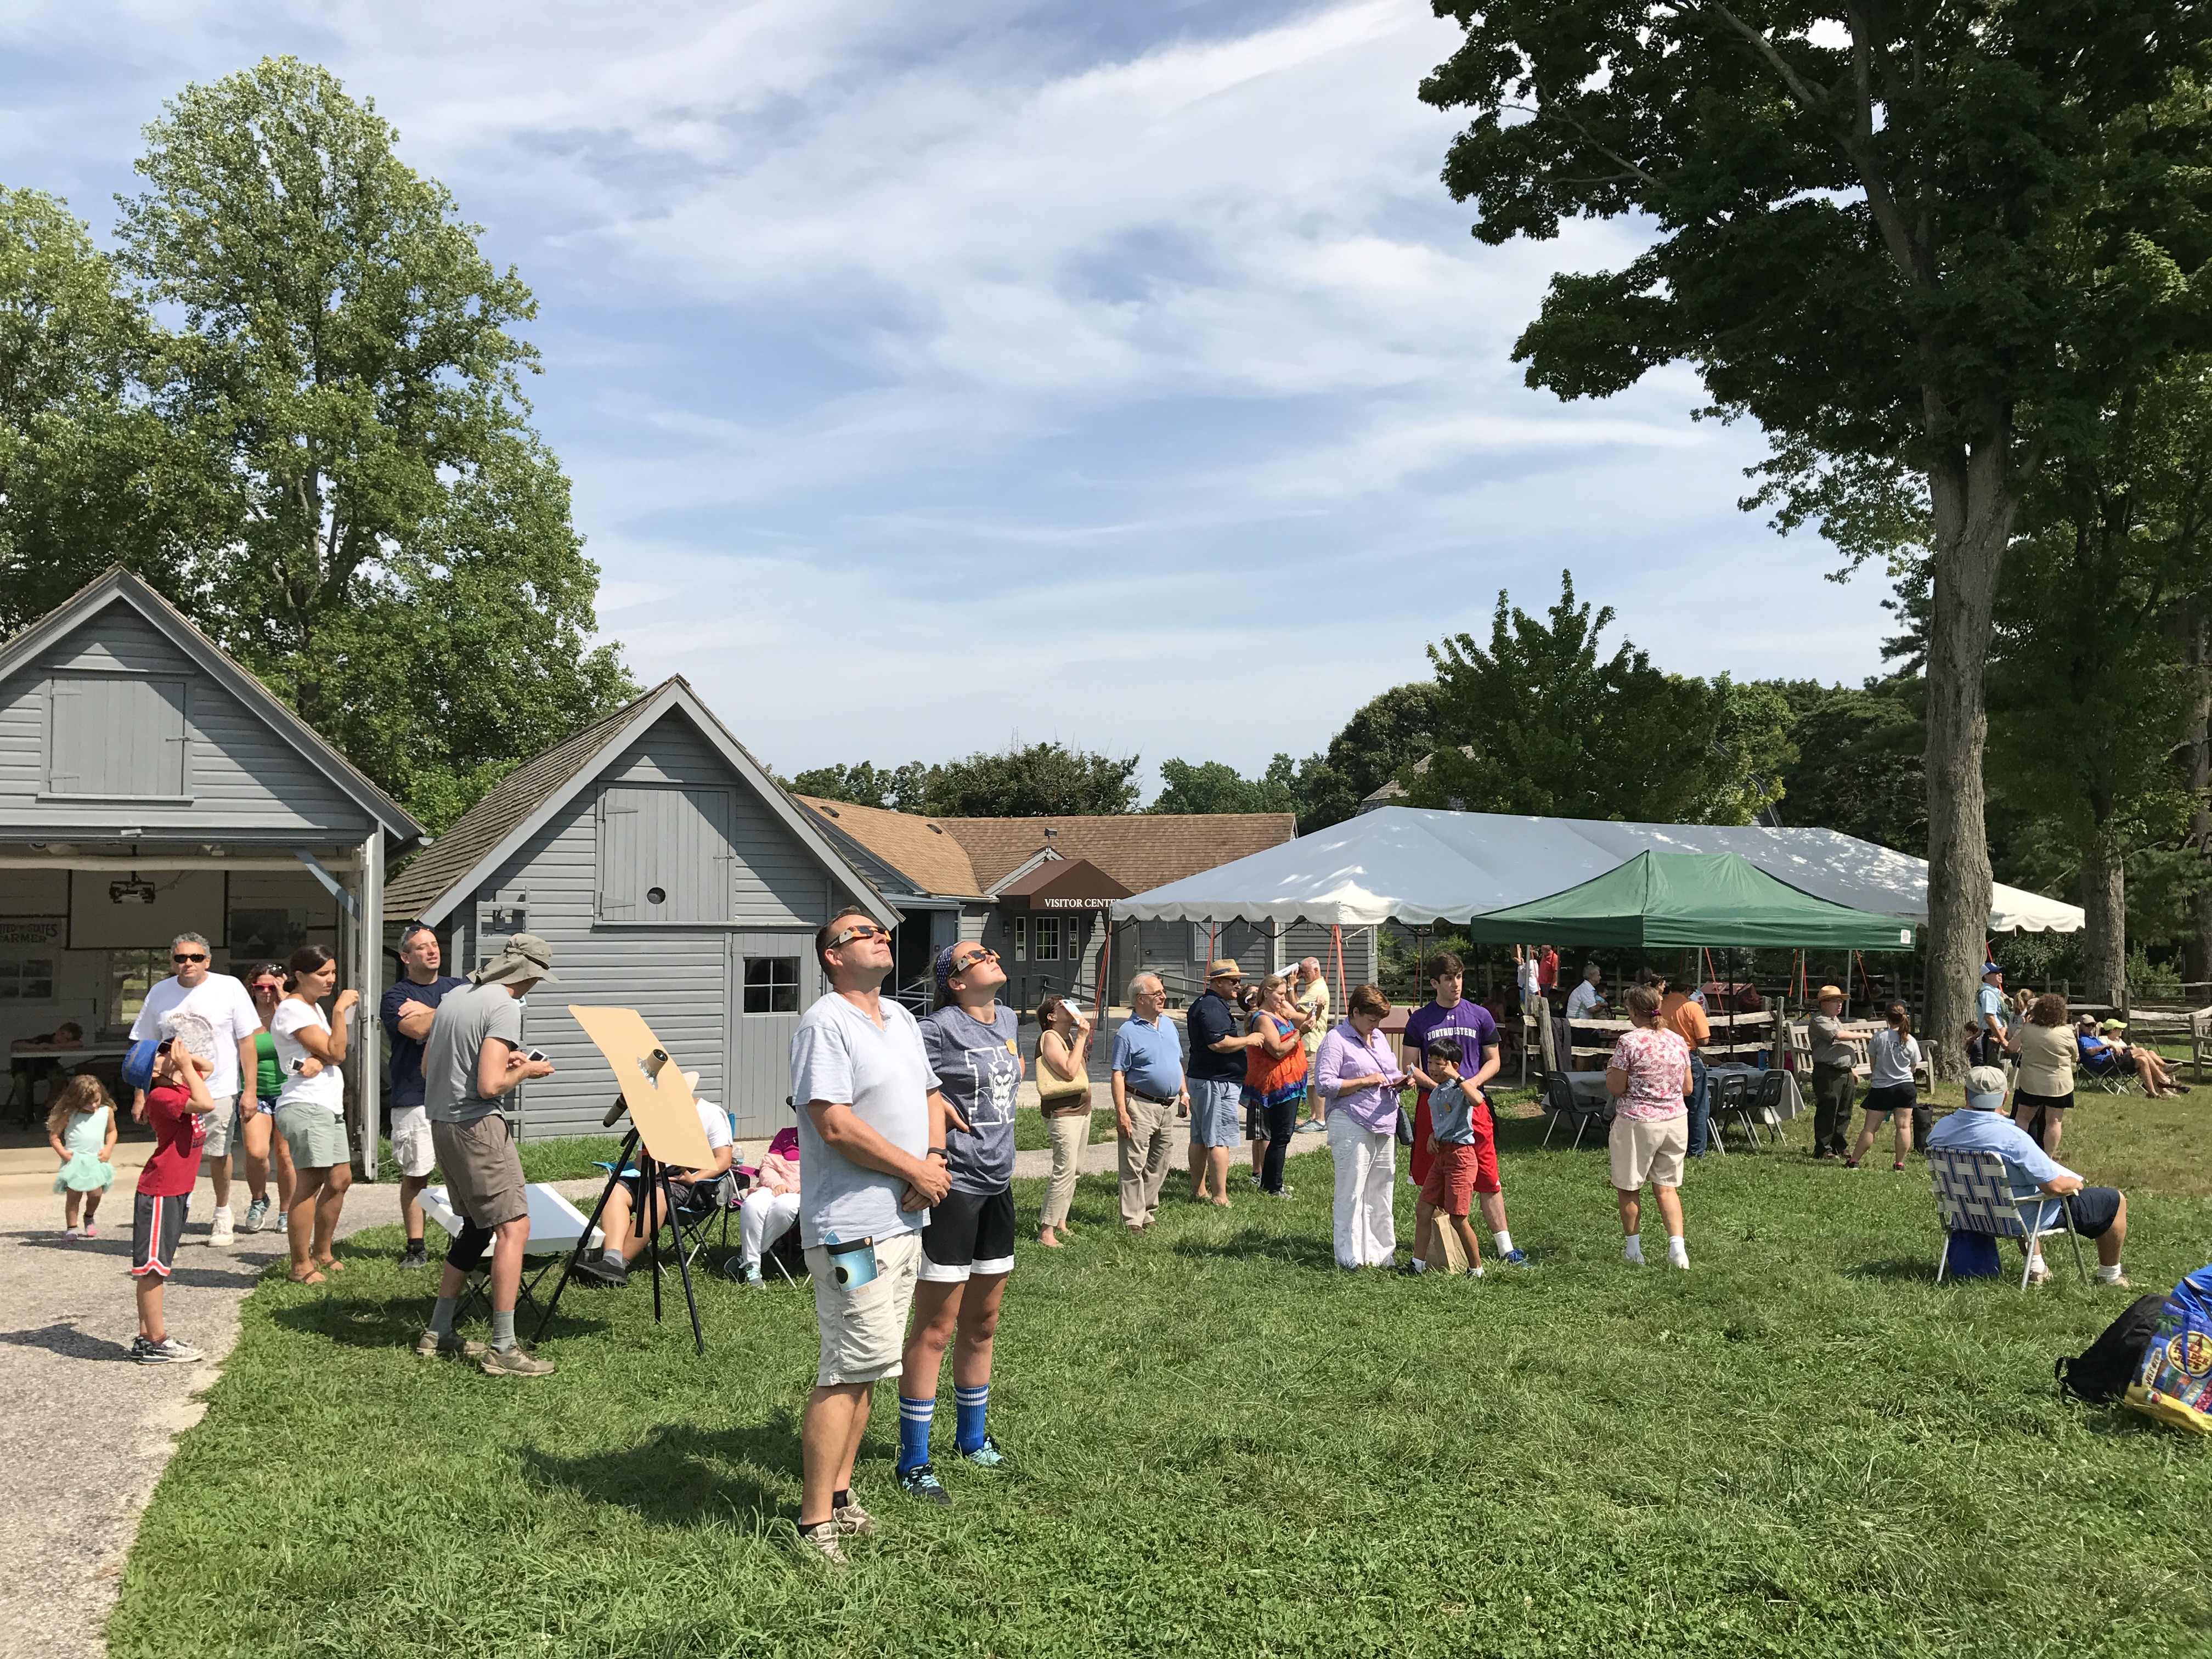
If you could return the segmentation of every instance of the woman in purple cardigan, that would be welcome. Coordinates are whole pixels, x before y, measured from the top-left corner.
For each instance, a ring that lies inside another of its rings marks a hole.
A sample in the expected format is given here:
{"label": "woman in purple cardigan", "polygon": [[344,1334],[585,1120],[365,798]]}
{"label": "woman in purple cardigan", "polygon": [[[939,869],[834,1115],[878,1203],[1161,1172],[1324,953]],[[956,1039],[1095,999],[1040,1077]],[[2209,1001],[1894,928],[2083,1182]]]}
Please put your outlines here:
{"label": "woman in purple cardigan", "polygon": [[1399,1091],[1407,1081],[1379,1028],[1391,1010],[1388,997],[1375,985],[1362,985],[1350,994],[1346,1018],[1324,1036],[1316,1055],[1314,1094],[1327,1114],[1327,1127],[1334,1167],[1334,1231],[1335,1259],[1346,1268],[1391,1265],[1395,1252],[1395,1169]]}

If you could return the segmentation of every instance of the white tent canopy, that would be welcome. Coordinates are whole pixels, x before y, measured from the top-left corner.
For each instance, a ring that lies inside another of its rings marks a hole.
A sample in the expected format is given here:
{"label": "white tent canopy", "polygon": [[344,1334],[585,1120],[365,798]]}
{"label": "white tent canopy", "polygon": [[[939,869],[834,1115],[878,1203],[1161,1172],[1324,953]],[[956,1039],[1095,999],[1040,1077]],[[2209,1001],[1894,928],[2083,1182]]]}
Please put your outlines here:
{"label": "white tent canopy", "polygon": [[[1447,922],[1545,897],[1607,872],[1648,849],[1698,853],[1735,852],[1792,887],[1851,908],[1922,924],[1927,921],[1927,862],[1881,846],[1827,830],[1619,823],[1388,807],[1114,903],[1117,920],[1308,922],[1343,927]],[[2084,926],[2081,908],[2000,884],[1993,891],[1990,931],[2074,932]]]}

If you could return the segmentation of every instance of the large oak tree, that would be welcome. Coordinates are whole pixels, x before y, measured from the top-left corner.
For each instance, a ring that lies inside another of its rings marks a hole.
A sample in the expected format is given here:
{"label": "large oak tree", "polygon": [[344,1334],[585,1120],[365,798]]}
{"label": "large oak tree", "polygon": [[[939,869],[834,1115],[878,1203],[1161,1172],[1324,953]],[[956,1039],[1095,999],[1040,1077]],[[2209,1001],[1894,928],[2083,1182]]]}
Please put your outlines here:
{"label": "large oak tree", "polygon": [[1491,5],[1437,0],[1466,39],[1420,89],[1428,103],[1474,112],[1449,151],[1443,178],[1456,198],[1476,202],[1481,240],[1554,237],[1565,219],[1632,217],[1651,232],[1648,248],[1620,271],[1561,274],[1516,349],[1533,383],[1568,397],[1609,395],[1669,361],[1694,364],[1721,415],[1756,419],[1774,444],[1768,479],[1787,522],[1812,519],[1858,556],[1902,533],[1923,536],[1934,579],[1926,672],[1931,1030],[1955,1030],[1966,1020],[1993,880],[1984,825],[1984,666],[2000,570],[2025,488],[2118,398],[2204,337],[2203,267],[2212,242],[2205,103],[2192,79],[2212,36],[2212,10],[2185,0],[1923,0],[1909,4],[1520,0]]}

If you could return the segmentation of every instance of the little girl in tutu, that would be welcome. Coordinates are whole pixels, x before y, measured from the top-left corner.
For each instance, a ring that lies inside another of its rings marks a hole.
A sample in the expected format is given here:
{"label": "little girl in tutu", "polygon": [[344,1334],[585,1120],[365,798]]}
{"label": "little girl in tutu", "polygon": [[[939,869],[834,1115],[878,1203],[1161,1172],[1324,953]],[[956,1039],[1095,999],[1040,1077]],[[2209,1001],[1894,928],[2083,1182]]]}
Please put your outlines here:
{"label": "little girl in tutu", "polygon": [[52,1190],[66,1194],[64,1237],[78,1237],[80,1206],[82,1212],[82,1237],[98,1237],[95,1217],[101,1198],[115,1179],[111,1154],[119,1135],[115,1114],[100,1081],[87,1073],[70,1079],[54,1099],[47,1118],[50,1146],[61,1161]]}

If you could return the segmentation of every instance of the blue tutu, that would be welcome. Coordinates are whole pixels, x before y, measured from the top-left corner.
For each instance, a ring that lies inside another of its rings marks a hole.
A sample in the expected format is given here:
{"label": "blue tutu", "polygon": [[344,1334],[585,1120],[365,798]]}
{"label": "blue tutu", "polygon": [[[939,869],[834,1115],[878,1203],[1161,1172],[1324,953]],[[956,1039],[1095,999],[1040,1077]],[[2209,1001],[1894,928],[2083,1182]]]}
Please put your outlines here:
{"label": "blue tutu", "polygon": [[53,1183],[55,1193],[100,1191],[104,1192],[112,1186],[115,1173],[112,1164],[100,1160],[95,1152],[76,1152],[60,1166]]}

